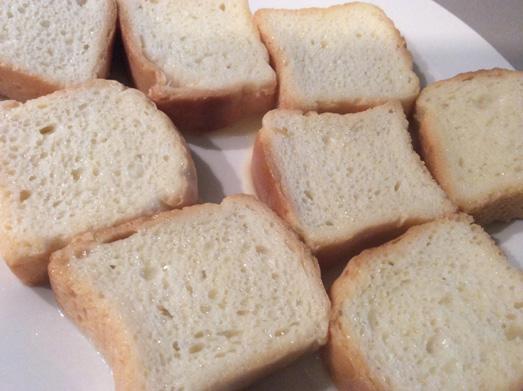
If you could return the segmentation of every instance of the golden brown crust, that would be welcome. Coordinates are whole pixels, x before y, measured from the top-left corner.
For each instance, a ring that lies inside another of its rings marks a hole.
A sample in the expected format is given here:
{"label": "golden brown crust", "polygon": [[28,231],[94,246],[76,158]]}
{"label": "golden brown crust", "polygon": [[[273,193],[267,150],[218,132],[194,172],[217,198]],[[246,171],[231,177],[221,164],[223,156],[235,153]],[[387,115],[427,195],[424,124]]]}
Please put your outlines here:
{"label": "golden brown crust", "polygon": [[[46,95],[69,86],[49,80],[42,76],[17,69],[10,65],[0,63],[0,95],[19,101],[24,101]],[[107,47],[101,54],[100,58],[93,71],[92,79],[103,78],[107,76],[111,62],[113,44],[116,26],[117,12],[115,0],[107,0],[110,4],[110,11],[107,16],[107,23],[104,27],[106,31],[106,37],[102,39],[102,42],[107,42]]]}
{"label": "golden brown crust", "polygon": [[300,98],[290,89],[285,88],[281,80],[286,77],[286,72],[288,60],[269,28],[266,28],[264,18],[272,12],[280,12],[290,14],[307,14],[319,12],[327,13],[335,11],[339,8],[363,6],[372,8],[382,20],[386,24],[395,32],[397,40],[398,49],[402,51],[402,56],[408,69],[413,69],[413,62],[411,53],[407,50],[406,41],[394,24],[379,7],[370,4],[357,2],[352,3],[335,5],[327,8],[315,8],[317,7],[290,10],[282,9],[261,9],[255,12],[254,16],[254,20],[260,32],[261,37],[270,54],[271,62],[274,66],[279,80],[278,103],[278,108],[287,109],[297,109],[306,111],[331,112],[343,114],[359,112],[385,103],[391,100],[397,100],[401,102],[404,110],[407,115],[412,111],[414,103],[419,92],[419,79],[416,91],[410,96],[399,99],[398,97],[379,98],[373,99],[353,98],[342,101],[316,101],[314,105],[310,105],[300,101]]}
{"label": "golden brown crust", "polygon": [[127,229],[134,227],[134,222],[122,228],[111,229],[99,233],[99,238],[89,233],[83,235],[74,240],[68,247],[53,254],[49,266],[49,275],[52,288],[59,306],[94,343],[102,352],[113,370],[116,390],[145,390],[145,383],[141,375],[139,357],[133,349],[134,343],[117,311],[108,300],[102,297],[90,286],[75,278],[68,264],[70,257],[77,251],[86,251],[100,241],[109,241],[128,233]]}
{"label": "golden brown crust", "polygon": [[508,221],[519,218],[523,218],[523,184],[515,184],[511,188],[497,189],[482,198],[471,201],[463,200],[456,191],[450,170],[450,166],[443,146],[434,129],[437,123],[434,113],[429,113],[423,103],[424,97],[434,89],[449,82],[458,82],[467,81],[477,77],[501,77],[505,76],[518,77],[523,77],[523,72],[494,68],[495,69],[473,71],[459,74],[449,79],[436,82],[426,87],[421,93],[416,103],[415,118],[418,124],[419,138],[423,157],[431,173],[453,202],[464,212],[472,215],[479,224],[486,225],[494,221]]}
{"label": "golden brown crust", "polygon": [[161,110],[168,114],[177,126],[184,131],[206,131],[218,129],[230,124],[239,119],[251,115],[264,113],[274,107],[276,102],[276,77],[267,85],[255,90],[243,85],[228,89],[214,90],[207,90],[179,87],[168,87],[168,77],[151,61],[146,56],[132,29],[132,24],[125,5],[125,1],[119,0],[119,22],[125,49],[134,82],[138,88],[149,96],[158,106]]}
{"label": "golden brown crust", "polygon": [[263,138],[263,128],[257,135],[252,152],[251,169],[251,176],[255,191],[258,197],[282,218],[293,225],[294,229],[298,232],[297,223],[290,204],[287,198],[284,194],[279,173],[270,154],[270,146]]}
{"label": "golden brown crust", "polygon": [[[54,253],[49,264],[49,274],[52,287],[56,295],[57,301],[66,315],[72,319],[86,335],[90,337],[112,367],[117,391],[140,390],[144,389],[145,380],[139,355],[133,350],[135,343],[130,339],[125,325],[117,309],[112,308],[109,298],[103,298],[91,287],[76,278],[67,264],[72,257],[81,257],[100,244],[123,239],[139,231],[182,215],[190,215],[202,209],[219,207],[214,204],[204,204],[186,208],[163,212],[154,216],[141,218],[115,227],[85,233],[74,238],[67,247]],[[320,341],[314,341],[310,345],[289,353],[286,348],[277,354],[273,353],[258,356],[254,365],[242,368],[236,373],[224,377],[212,385],[212,389],[238,389],[246,386],[265,374],[286,365],[304,352],[314,350],[326,342],[326,336]],[[324,292],[318,263],[308,249],[274,212],[251,196],[239,194],[225,198],[222,204],[234,201],[239,201],[267,215],[276,222],[275,229],[286,238],[286,243],[299,255],[305,270],[317,284],[316,290]],[[330,303],[326,294],[324,294],[324,303],[325,314],[329,313]]]}

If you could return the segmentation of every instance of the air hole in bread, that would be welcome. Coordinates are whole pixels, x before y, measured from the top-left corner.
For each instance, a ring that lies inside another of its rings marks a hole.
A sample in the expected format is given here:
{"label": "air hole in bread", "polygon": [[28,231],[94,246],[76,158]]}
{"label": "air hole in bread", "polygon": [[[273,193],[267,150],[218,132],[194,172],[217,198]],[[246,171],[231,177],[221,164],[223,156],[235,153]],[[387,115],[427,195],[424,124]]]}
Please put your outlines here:
{"label": "air hole in bread", "polygon": [[165,317],[171,319],[173,318],[172,314],[162,305],[157,305],[157,308],[160,314]]}
{"label": "air hole in bread", "polygon": [[76,1],[79,6],[84,6],[87,2],[87,0],[76,0]]}
{"label": "air hole in bread", "polygon": [[268,249],[266,247],[259,245],[255,247],[255,249],[256,253],[261,254],[266,254],[268,253]]}
{"label": "air hole in bread", "polygon": [[71,176],[72,176],[74,181],[76,182],[80,179],[82,170],[80,169],[73,169],[71,172]]}
{"label": "air hole in bread", "polygon": [[314,198],[311,192],[307,190],[303,192],[305,193],[304,194],[309,200],[313,201],[314,199]]}
{"label": "air hole in bread", "polygon": [[19,194],[19,198],[20,202],[24,202],[25,201],[31,196],[31,192],[28,190],[21,190]]}
{"label": "air hole in bread", "polygon": [[40,25],[45,28],[48,28],[50,26],[50,22],[46,20],[44,20],[40,22]]}
{"label": "air hole in bread", "polygon": [[507,327],[504,329],[505,337],[510,341],[519,338],[523,339],[523,327],[519,325],[515,324],[512,324]]}
{"label": "air hole in bread", "polygon": [[189,352],[190,354],[194,354],[199,352],[203,350],[205,346],[204,344],[198,343],[199,344],[194,344],[189,348]]}
{"label": "air hole in bread", "polygon": [[40,134],[44,135],[48,135],[53,133],[55,130],[55,125],[47,125],[39,130]]}

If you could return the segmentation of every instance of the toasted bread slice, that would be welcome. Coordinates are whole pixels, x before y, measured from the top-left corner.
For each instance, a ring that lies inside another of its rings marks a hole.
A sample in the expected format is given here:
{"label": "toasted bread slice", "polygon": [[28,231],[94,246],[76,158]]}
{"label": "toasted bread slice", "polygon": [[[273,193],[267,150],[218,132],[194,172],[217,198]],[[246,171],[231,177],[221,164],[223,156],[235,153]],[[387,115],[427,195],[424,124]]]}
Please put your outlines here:
{"label": "toasted bread slice", "polygon": [[263,127],[257,137],[253,153],[251,171],[257,195],[275,210],[301,235],[323,264],[345,259],[372,244],[376,244],[401,233],[409,226],[455,212],[455,208],[435,182],[412,147],[405,117],[399,103],[389,103],[360,113],[343,115],[327,113],[321,114],[282,110],[271,111],[263,118]]}
{"label": "toasted bread slice", "polygon": [[64,246],[72,237],[88,230],[106,227],[147,214],[152,214],[165,209],[194,203],[197,199],[195,168],[184,141],[168,118],[162,113],[139,91],[126,88],[117,82],[97,79],[79,87],[60,91],[22,104],[10,101],[0,103],[0,226],[0,252],[14,273],[26,283],[33,284],[46,282],[48,258],[51,252]]}
{"label": "toasted bread slice", "polygon": [[343,113],[361,111],[384,103],[389,100],[400,100],[406,111],[410,111],[412,105],[419,92],[419,79],[413,71],[411,55],[407,50],[405,42],[391,20],[378,7],[364,3],[350,3],[327,8],[314,8],[295,10],[263,9],[255,12],[255,20],[277,71],[279,82],[279,108]]}
{"label": "toasted bread slice", "polygon": [[273,212],[250,196],[233,196],[225,199],[220,205],[206,204],[163,213],[152,218],[126,224],[116,228],[81,236],[64,249],[53,254],[49,269],[52,287],[63,310],[93,340],[112,366],[117,390],[208,390],[235,389],[246,385],[261,375],[309,350],[315,349],[326,342],[330,304],[321,281],[317,262],[309,251]]}
{"label": "toasted bread slice", "polygon": [[209,130],[222,127],[244,116],[265,112],[275,105],[276,76],[268,62],[268,53],[260,40],[250,12],[247,0],[218,0],[190,1],[170,0],[145,2],[137,0],[118,0],[121,30],[133,77],[138,88],[144,92],[166,112],[182,130]]}
{"label": "toasted bread slice", "polygon": [[437,82],[425,88],[417,101],[416,110],[422,148],[427,163],[433,174],[452,200],[464,211],[474,216],[477,222],[484,224],[497,220],[507,221],[516,218],[523,218],[523,72],[519,72],[501,69],[493,69],[461,74],[447,80]]}
{"label": "toasted bread slice", "polygon": [[518,391],[523,389],[523,272],[510,264],[488,235],[466,215],[457,215],[412,228],[399,239],[377,248],[366,251],[351,260],[343,273],[334,284],[331,291],[333,309],[331,313],[330,336],[326,357],[337,385],[342,389],[367,390],[507,390]]}
{"label": "toasted bread slice", "polygon": [[109,71],[113,38],[116,25],[117,12],[115,0],[78,0],[68,1],[62,0],[46,2],[18,0],[8,0],[0,3],[0,62],[0,95],[21,101],[38,97],[66,87],[78,85],[88,80],[105,77]]}

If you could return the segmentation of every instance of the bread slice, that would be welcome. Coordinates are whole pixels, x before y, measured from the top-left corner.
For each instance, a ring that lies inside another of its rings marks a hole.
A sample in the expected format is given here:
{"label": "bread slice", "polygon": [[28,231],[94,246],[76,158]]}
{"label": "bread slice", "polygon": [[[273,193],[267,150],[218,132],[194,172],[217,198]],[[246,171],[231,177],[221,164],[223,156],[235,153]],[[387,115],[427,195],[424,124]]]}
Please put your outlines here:
{"label": "bread slice", "polygon": [[510,264],[488,235],[466,215],[457,215],[412,228],[402,237],[381,247],[369,250],[352,259],[330,291],[333,304],[330,327],[330,338],[326,356],[336,382],[341,389],[374,390],[523,390],[523,272]]}
{"label": "bread slice", "polygon": [[190,1],[170,0],[145,2],[137,0],[118,0],[121,30],[133,77],[137,86],[156,102],[161,109],[167,113],[182,130],[209,130],[222,127],[243,116],[265,112],[275,105],[276,76],[268,62],[268,54],[260,39],[252,19],[247,0],[220,0]]}
{"label": "bread slice", "polygon": [[0,1],[0,95],[22,101],[44,95],[65,87],[77,85],[88,80],[105,77],[109,71],[113,38],[116,25],[117,10],[114,0],[91,0],[53,1],[47,2],[19,0]]}
{"label": "bread slice", "polygon": [[420,140],[426,161],[433,174],[452,200],[464,211],[473,215],[480,224],[487,224],[495,220],[507,221],[516,218],[523,218],[523,72],[519,72],[501,69],[493,69],[461,74],[449,79],[432,84],[425,88],[417,101],[416,108],[416,116],[419,123]]}
{"label": "bread slice", "polygon": [[405,42],[391,20],[378,7],[364,3],[351,3],[327,8],[313,8],[296,10],[264,9],[256,12],[255,19],[263,40],[267,46],[278,75],[279,83],[279,108],[343,113],[361,111],[389,100],[400,100],[408,112],[419,92],[419,79],[412,70],[412,59]]}
{"label": "bread slice", "polygon": [[405,116],[399,103],[388,103],[361,113],[343,115],[327,113],[321,114],[282,110],[271,111],[263,118],[263,127],[259,133],[254,146],[251,169],[254,186],[259,197],[268,204],[296,230],[324,264],[347,258],[371,244],[376,244],[401,233],[408,227],[455,211],[454,207],[433,179],[412,147]]}
{"label": "bread slice", "polygon": [[48,257],[51,252],[64,246],[72,237],[85,231],[104,227],[169,208],[194,203],[197,197],[195,168],[184,141],[168,118],[162,113],[139,91],[126,88],[117,82],[97,79],[77,88],[59,91],[47,96],[21,103],[6,101],[0,105],[0,252],[14,273],[27,284],[46,282]]}
{"label": "bread slice", "polygon": [[208,390],[235,389],[246,385],[261,375],[309,350],[315,349],[326,342],[330,304],[321,281],[317,262],[309,251],[272,211],[250,196],[239,195],[226,198],[220,205],[206,204],[163,213],[152,218],[129,223],[115,228],[80,236],[64,249],[53,254],[49,269],[52,287],[63,310],[93,340],[112,366],[117,390]]}

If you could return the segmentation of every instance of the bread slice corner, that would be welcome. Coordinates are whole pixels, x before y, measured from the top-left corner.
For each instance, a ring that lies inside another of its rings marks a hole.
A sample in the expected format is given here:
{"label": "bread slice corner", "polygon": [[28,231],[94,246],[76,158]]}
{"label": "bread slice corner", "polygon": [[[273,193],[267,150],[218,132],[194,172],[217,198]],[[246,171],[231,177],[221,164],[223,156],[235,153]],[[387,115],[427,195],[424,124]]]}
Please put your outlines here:
{"label": "bread slice corner", "polygon": [[330,304],[322,284],[317,263],[308,250],[271,210],[249,195],[228,196],[220,205],[204,204],[167,212],[110,229],[85,234],[72,241],[69,246],[53,254],[49,269],[51,285],[64,312],[94,341],[112,367],[117,389],[159,389],[165,386],[175,389],[234,389],[245,386],[263,374],[286,363],[306,351],[315,349],[326,342]]}
{"label": "bread slice corner", "polygon": [[468,215],[458,214],[411,228],[401,237],[382,246],[365,251],[351,260],[340,277],[333,284],[330,294],[332,301],[329,341],[325,356],[335,382],[341,389],[396,390],[420,388],[431,390],[452,389],[503,390],[520,390],[523,383],[523,272],[511,265],[490,237]]}

